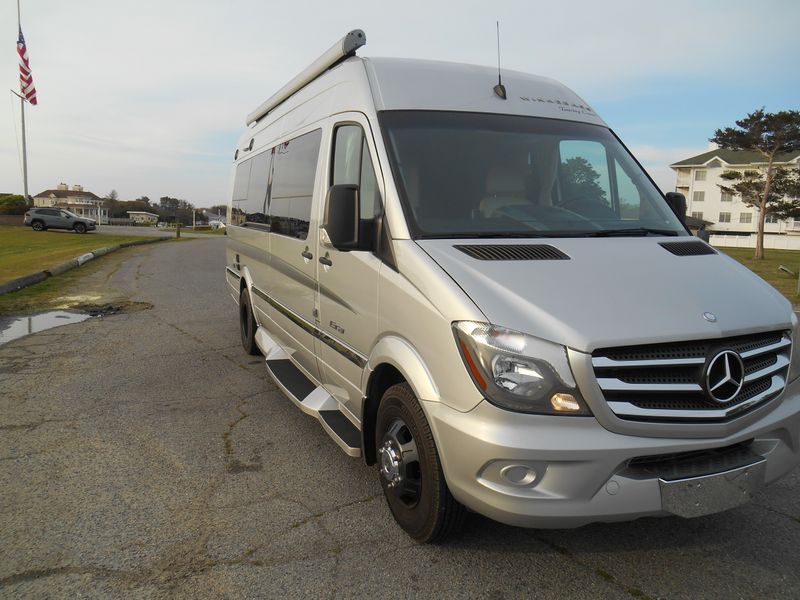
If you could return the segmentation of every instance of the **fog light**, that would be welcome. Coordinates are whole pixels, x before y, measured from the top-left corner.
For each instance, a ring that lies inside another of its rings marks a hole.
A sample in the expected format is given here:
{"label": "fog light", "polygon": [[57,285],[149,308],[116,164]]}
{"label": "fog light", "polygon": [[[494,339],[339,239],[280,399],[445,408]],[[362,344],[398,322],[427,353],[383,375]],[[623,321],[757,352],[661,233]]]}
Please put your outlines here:
{"label": "fog light", "polygon": [[521,486],[531,485],[537,478],[537,472],[533,469],[524,465],[507,465],[501,469],[500,474],[505,480],[514,485]]}
{"label": "fog light", "polygon": [[573,395],[565,393],[555,393],[550,400],[553,409],[559,412],[572,412],[580,410],[580,405]]}

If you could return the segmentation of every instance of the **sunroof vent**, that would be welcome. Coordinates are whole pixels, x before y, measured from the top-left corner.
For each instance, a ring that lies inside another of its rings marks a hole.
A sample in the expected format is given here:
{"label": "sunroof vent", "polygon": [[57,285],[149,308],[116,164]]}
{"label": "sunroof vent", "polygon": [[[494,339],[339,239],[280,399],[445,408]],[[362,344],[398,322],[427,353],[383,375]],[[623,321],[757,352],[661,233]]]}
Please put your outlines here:
{"label": "sunroof vent", "polygon": [[456,248],[471,257],[480,260],[570,260],[569,256],[552,246],[543,244],[528,244],[524,245],[510,244],[501,245],[493,244],[491,245],[455,245]]}
{"label": "sunroof vent", "polygon": [[664,248],[670,252],[678,256],[693,256],[717,254],[717,253],[712,247],[701,241],[693,241],[691,242],[666,242],[659,244]]}

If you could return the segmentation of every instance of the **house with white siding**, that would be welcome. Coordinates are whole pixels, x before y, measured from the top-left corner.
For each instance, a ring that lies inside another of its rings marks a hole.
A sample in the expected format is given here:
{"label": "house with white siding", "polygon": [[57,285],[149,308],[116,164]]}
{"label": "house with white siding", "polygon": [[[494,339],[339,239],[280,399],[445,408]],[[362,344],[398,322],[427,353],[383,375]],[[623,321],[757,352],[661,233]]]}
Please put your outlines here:
{"label": "house with white siding", "polygon": [[[738,151],[713,148],[706,152],[670,165],[677,175],[675,191],[682,193],[687,199],[687,215],[713,223],[707,228],[713,233],[724,233],[748,234],[757,232],[758,209],[744,204],[740,196],[723,193],[719,184],[730,186],[731,182],[721,178],[722,172],[734,170],[742,172],[749,170],[766,172],[767,164],[765,157],[758,152]],[[790,233],[800,233],[800,219],[792,219],[780,221],[771,215],[767,214],[764,232],[777,234]],[[777,156],[774,165],[790,169],[800,169],[800,151]]]}
{"label": "house with white siding", "polygon": [[33,204],[37,207],[57,207],[66,209],[82,217],[93,219],[100,224],[108,224],[108,208],[104,205],[104,200],[93,193],[87,191],[80,185],[73,185],[72,190],[64,183],[60,183],[56,189],[45,190],[33,197]]}

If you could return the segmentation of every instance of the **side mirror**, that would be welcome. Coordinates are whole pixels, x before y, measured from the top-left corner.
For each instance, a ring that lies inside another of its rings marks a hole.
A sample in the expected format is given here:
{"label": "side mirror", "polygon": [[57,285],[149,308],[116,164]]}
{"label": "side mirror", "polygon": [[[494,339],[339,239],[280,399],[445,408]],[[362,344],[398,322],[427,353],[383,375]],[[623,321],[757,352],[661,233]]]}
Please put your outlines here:
{"label": "side mirror", "polygon": [[665,196],[668,204],[673,212],[684,226],[686,225],[686,213],[687,207],[686,200],[683,194],[675,192],[668,192]]}
{"label": "side mirror", "polygon": [[358,249],[359,245],[359,231],[360,227],[359,214],[359,186],[342,184],[331,186],[328,191],[323,226],[333,247],[344,251]]}

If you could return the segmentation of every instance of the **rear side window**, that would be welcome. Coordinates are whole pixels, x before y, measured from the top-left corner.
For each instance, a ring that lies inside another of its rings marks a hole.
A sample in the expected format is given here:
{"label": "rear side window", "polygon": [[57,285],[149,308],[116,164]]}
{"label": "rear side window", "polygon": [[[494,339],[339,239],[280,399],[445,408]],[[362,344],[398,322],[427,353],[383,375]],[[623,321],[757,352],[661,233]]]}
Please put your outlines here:
{"label": "rear side window", "polygon": [[309,230],[313,192],[322,133],[319,129],[278,145],[274,150],[274,160],[272,181],[269,204],[271,232],[299,239],[306,239]]}
{"label": "rear side window", "polygon": [[239,164],[236,171],[233,193],[231,223],[236,225],[248,223],[259,224],[267,224],[266,207],[266,202],[268,174],[271,157],[271,151],[266,151]]}

